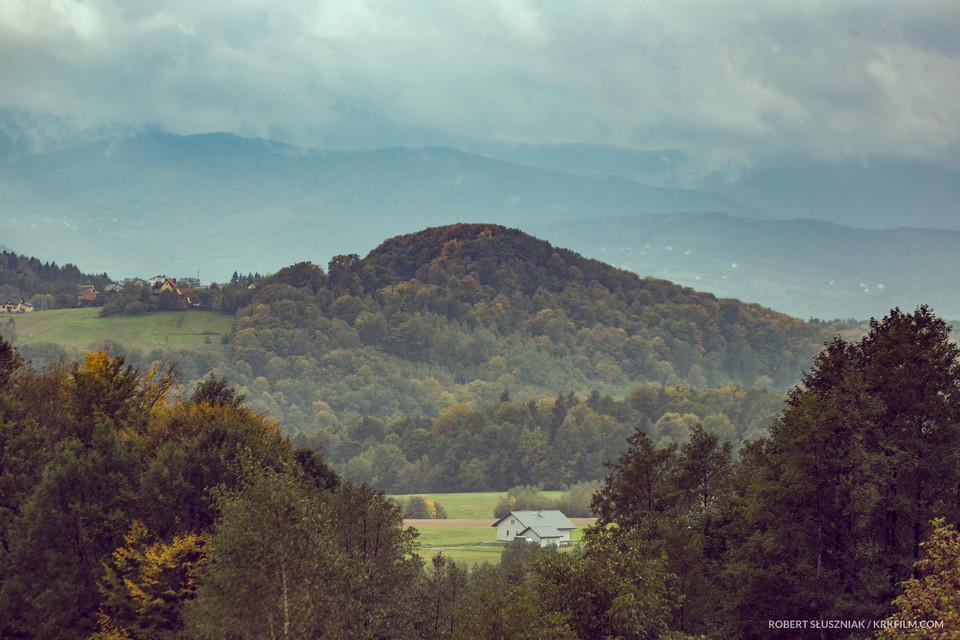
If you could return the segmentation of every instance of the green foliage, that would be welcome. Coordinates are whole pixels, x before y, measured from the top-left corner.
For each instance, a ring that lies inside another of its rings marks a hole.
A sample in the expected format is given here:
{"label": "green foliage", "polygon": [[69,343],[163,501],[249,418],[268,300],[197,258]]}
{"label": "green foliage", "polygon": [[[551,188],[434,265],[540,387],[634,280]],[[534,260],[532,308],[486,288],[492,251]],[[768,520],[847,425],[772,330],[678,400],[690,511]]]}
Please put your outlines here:
{"label": "green foliage", "polygon": [[637,538],[611,536],[597,531],[587,540],[584,549],[570,553],[540,553],[532,567],[537,577],[536,586],[539,599],[548,610],[565,613],[570,627],[579,638],[609,638],[654,639],[662,637],[667,632],[673,611],[682,602],[676,591],[676,581],[660,560],[651,559]]}
{"label": "green foliage", "polygon": [[292,452],[293,460],[299,468],[303,478],[314,485],[319,489],[326,490],[338,488],[341,479],[327,464],[320,453],[313,449],[301,447]]}
{"label": "green foliage", "polygon": [[[903,592],[893,601],[897,611],[885,621],[887,627],[877,634],[877,638],[892,640],[946,640],[957,637],[960,632],[960,537],[954,525],[947,525],[941,517],[931,522],[932,530],[922,545],[922,556],[914,565],[915,575],[901,584]],[[937,624],[937,628],[925,628],[930,622]]]}
{"label": "green foliage", "polygon": [[510,488],[505,496],[497,504],[494,510],[494,518],[502,518],[511,511],[526,510],[557,509],[563,512],[567,517],[592,517],[591,504],[593,495],[600,485],[597,481],[577,483],[556,499],[543,495],[536,486],[519,486]]}
{"label": "green foliage", "polygon": [[510,511],[521,510],[556,509],[556,502],[540,495],[539,487],[533,486],[517,486],[509,489],[506,495],[497,505],[494,511],[494,517],[499,519],[505,517]]}
{"label": "green foliage", "polygon": [[327,616],[336,617],[336,607],[340,604],[337,589],[345,580],[343,562],[338,563],[332,542],[324,533],[328,518],[320,493],[307,488],[291,477],[274,473],[254,471],[255,476],[244,488],[221,496],[218,506],[222,516],[207,544],[208,562],[199,575],[196,597],[186,610],[186,620],[193,636],[206,638],[313,637],[325,626]]}
{"label": "green foliage", "polygon": [[412,496],[407,501],[404,507],[404,517],[411,519],[447,519],[447,514],[442,505],[430,498],[421,496]]}
{"label": "green foliage", "polygon": [[448,637],[455,627],[456,621],[454,613],[464,598],[468,588],[467,575],[466,570],[449,559],[441,553],[437,553],[428,564],[417,585],[420,616],[416,623],[416,629],[420,638],[431,638]]}
{"label": "green foliage", "polygon": [[658,449],[645,434],[638,432],[629,439],[630,447],[610,468],[611,472],[594,495],[592,507],[598,518],[594,532],[603,532],[615,539],[639,537],[648,541],[648,557],[664,560],[666,570],[676,577],[681,600],[675,608],[671,628],[686,633],[701,633],[718,628],[723,586],[717,578],[724,564],[720,551],[725,543],[717,528],[727,517],[722,505],[729,495],[729,479],[733,464],[730,443],[698,426],[693,430],[689,442],[678,448],[674,443]]}
{"label": "green foliage", "polygon": [[480,565],[474,569],[466,595],[453,609],[450,638],[504,637],[575,638],[665,638],[672,612],[679,602],[675,578],[667,572],[661,559],[651,559],[636,538],[614,538],[601,532],[590,537],[583,548],[567,553],[516,540],[505,547],[499,567]]}
{"label": "green foliage", "polygon": [[412,637],[414,621],[413,593],[408,587],[421,574],[420,560],[412,554],[415,532],[401,529],[401,514],[380,494],[348,483],[326,493],[290,474],[252,468],[248,482],[239,490],[223,494],[218,504],[222,516],[207,544],[208,563],[200,574],[196,597],[187,610],[187,624],[195,636],[205,638],[272,637],[311,638],[321,634],[333,638],[378,638],[387,633],[395,638]]}
{"label": "green foliage", "polygon": [[190,398],[191,403],[197,405],[204,403],[214,407],[225,407],[237,409],[245,402],[245,395],[237,394],[235,389],[229,386],[225,378],[219,378],[211,373],[207,379],[197,384],[193,393]]}
{"label": "green foliage", "polygon": [[[244,405],[235,392],[218,383],[199,388],[192,401],[172,400],[167,396],[176,379],[175,369],[159,364],[144,374],[103,350],[87,354],[82,364],[56,363],[39,372],[23,365],[17,353],[0,339],[0,354],[6,365],[0,393],[0,636],[15,638],[148,638],[177,637],[182,606],[192,595],[193,572],[201,558],[201,539],[222,515],[210,492],[237,490],[242,485],[244,465],[286,474],[320,494],[339,483],[317,451],[293,453],[276,425]],[[370,507],[355,501],[357,512]]]}
{"label": "green foliage", "polygon": [[574,485],[558,499],[556,508],[569,517],[593,517],[591,506],[593,496],[600,486],[600,481],[593,481],[579,483]]}
{"label": "green foliage", "polygon": [[82,283],[92,283],[96,280],[105,283],[110,282],[105,274],[96,275],[80,273],[74,265],[68,263],[60,267],[55,263],[43,263],[36,258],[24,256],[5,250],[0,253],[0,301],[24,299],[28,301],[35,296],[63,293],[67,295],[57,297],[58,304],[63,307],[75,307],[76,301],[72,287]]}
{"label": "green foliage", "polygon": [[[554,490],[599,481],[603,473],[603,461],[615,458],[624,450],[626,438],[641,424],[645,432],[654,433],[656,420],[647,416],[662,416],[678,410],[690,416],[706,416],[703,421],[721,440],[737,438],[738,432],[763,433],[759,425],[773,417],[783,401],[778,394],[732,387],[698,392],[680,388],[656,389],[637,388],[622,401],[598,394],[593,408],[572,394],[562,394],[564,407],[562,422],[551,440],[549,426],[557,418],[555,398],[546,398],[526,404],[499,401],[477,410],[459,403],[444,409],[437,418],[402,418],[387,424],[369,416],[352,416],[345,425],[333,418],[322,428],[293,438],[296,444],[324,450],[326,458],[347,477],[394,493],[504,490],[508,488],[538,485]],[[588,518],[591,489],[580,489],[579,498],[565,503],[571,514]],[[555,501],[532,504],[529,508],[558,508]],[[516,507],[503,503],[500,513]]]}
{"label": "green foliage", "polygon": [[489,638],[531,638],[541,640],[572,640],[578,637],[566,623],[564,614],[546,609],[526,582],[513,583],[505,581],[492,565],[479,565],[471,575],[471,588],[456,609],[453,630],[449,637],[459,640],[485,640]]}
{"label": "green foliage", "polygon": [[738,498],[731,516],[737,525],[731,541],[731,566],[736,568],[739,604],[735,614],[747,628],[758,628],[763,620],[785,616],[842,619],[879,619],[888,615],[895,584],[908,578],[935,516],[960,520],[960,509],[954,497],[960,489],[960,371],[957,346],[948,340],[948,327],[923,306],[911,315],[895,310],[883,320],[871,322],[871,332],[856,344],[835,339],[819,357],[802,385],[791,393],[786,410],[771,428],[769,439],[748,450],[736,479]]}
{"label": "green foliage", "polygon": [[[755,305],[747,306],[630,274],[549,245],[519,232],[491,225],[453,225],[388,240],[364,258],[337,255],[329,264],[329,277],[313,265],[299,264],[261,281],[247,306],[240,308],[231,340],[232,377],[245,387],[252,402],[273,412],[296,404],[296,419],[283,415],[290,428],[309,433],[316,418],[309,409],[319,398],[341,422],[352,412],[391,420],[403,415],[437,416],[443,408],[462,403],[472,408],[510,398],[527,400],[549,394],[551,389],[573,389],[584,395],[594,388],[621,394],[638,385],[685,386],[695,389],[738,382],[750,385],[758,380],[784,388],[793,381],[827,334],[824,328],[794,320]],[[571,407],[564,399],[541,427],[552,441]],[[663,434],[679,444],[686,432],[668,428]]]}
{"label": "green foliage", "polygon": [[10,529],[8,553],[4,559],[2,586],[0,590],[0,619],[6,621],[5,636],[27,633],[36,638],[83,638],[96,629],[99,600],[95,585],[101,570],[101,563],[121,542],[136,503],[135,483],[140,467],[138,457],[130,444],[121,442],[112,424],[102,421],[96,421],[86,443],[75,437],[68,438],[54,445],[37,487],[26,496]]}

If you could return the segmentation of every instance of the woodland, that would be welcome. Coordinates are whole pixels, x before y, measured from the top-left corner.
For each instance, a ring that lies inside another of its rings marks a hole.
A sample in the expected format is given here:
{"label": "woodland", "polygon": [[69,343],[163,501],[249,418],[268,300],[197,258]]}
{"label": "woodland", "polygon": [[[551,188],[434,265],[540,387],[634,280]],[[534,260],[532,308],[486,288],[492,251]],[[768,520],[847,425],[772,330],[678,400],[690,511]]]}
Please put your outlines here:
{"label": "woodland", "polygon": [[[941,625],[922,637],[953,637],[957,632],[957,521],[960,509],[960,367],[948,325],[925,307],[873,321],[859,339],[835,337],[839,324],[809,322],[621,271],[509,229],[488,225],[454,225],[390,239],[364,258],[337,255],[324,269],[307,263],[205,289],[197,304],[235,317],[232,330],[209,349],[137,351],[111,341],[74,354],[55,345],[0,346],[0,636],[14,638],[142,639],[151,638],[794,638],[797,631],[781,621],[846,621],[844,628],[817,628],[817,638],[903,637],[920,622]],[[425,563],[418,556],[417,530],[402,527],[402,510],[385,493],[509,490],[509,499],[497,508],[540,508],[538,489],[568,490],[565,507],[598,518],[576,550],[543,550],[518,540],[504,548],[499,565],[460,566],[440,554]],[[5,253],[4,265],[66,303],[86,276],[70,265],[61,268]],[[106,299],[100,314],[139,316],[177,301],[130,285]]]}
{"label": "woodland", "polygon": [[[225,379],[211,375],[184,396],[173,397],[177,372],[171,367],[140,371],[104,351],[91,351],[79,362],[30,367],[7,341],[0,342],[0,632],[7,638],[143,639],[148,638],[795,638],[797,629],[775,625],[791,619],[817,623],[817,638],[956,638],[960,547],[953,524],[960,514],[960,361],[946,324],[922,307],[910,315],[894,310],[857,343],[836,338],[820,353],[764,436],[745,443],[735,458],[731,441],[696,425],[683,443],[655,443],[642,428],[635,429],[591,500],[597,521],[576,550],[542,549],[518,540],[504,549],[500,565],[458,566],[439,554],[424,564],[416,554],[417,530],[403,527],[401,510],[381,492],[338,476],[315,449],[294,446],[276,422],[251,409]],[[864,629],[826,626],[832,621],[866,625]]]}
{"label": "woodland", "polygon": [[[220,350],[131,349],[111,340],[95,346],[143,370],[174,360],[189,387],[211,372],[230,381],[253,408],[278,419],[294,444],[322,450],[327,461],[347,478],[395,493],[497,490],[530,485],[556,490],[603,477],[603,461],[617,457],[631,432],[642,427],[660,446],[685,442],[697,424],[734,442],[759,437],[783,405],[783,391],[796,380],[837,326],[801,321],[756,305],[723,299],[611,267],[502,226],[460,224],[392,238],[366,256],[338,255],[324,268],[302,262],[260,279],[245,275],[191,293],[198,307],[234,316],[233,330],[217,338]],[[103,297],[102,315],[140,314],[176,305],[172,294],[152,295],[146,288],[132,285]],[[5,253],[7,269],[18,271],[19,282],[42,281],[55,299],[84,279],[75,268],[31,270],[31,260]],[[57,360],[64,351],[57,344],[22,346],[21,353],[37,365]]]}
{"label": "woodland", "polygon": [[[324,269],[300,263],[234,291],[235,326],[215,353],[174,365],[162,352],[125,354],[113,343],[70,357],[33,358],[0,338],[0,636],[12,638],[144,639],[149,638],[795,638],[799,620],[819,638],[956,638],[960,547],[954,525],[960,515],[960,364],[948,325],[925,307],[875,320],[858,340],[835,337],[816,349],[830,328],[622,272],[501,227],[460,225],[392,239],[366,257],[338,256]],[[514,507],[546,487],[593,494],[589,507],[598,520],[575,550],[540,549],[518,540],[504,548],[499,565],[460,566],[440,554],[425,563],[416,553],[418,532],[403,525],[401,508],[381,491],[510,489]]]}

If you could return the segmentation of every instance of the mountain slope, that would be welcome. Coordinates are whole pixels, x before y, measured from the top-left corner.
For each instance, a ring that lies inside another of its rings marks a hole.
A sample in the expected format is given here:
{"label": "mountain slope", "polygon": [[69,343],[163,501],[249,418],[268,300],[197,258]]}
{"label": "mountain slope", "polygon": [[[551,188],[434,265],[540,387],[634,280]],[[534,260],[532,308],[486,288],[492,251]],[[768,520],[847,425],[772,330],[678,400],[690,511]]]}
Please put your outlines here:
{"label": "mountain slope", "polygon": [[[801,317],[880,317],[893,306],[908,309],[925,302],[946,317],[960,317],[960,306],[949,278],[960,255],[960,234],[951,231],[891,229],[880,231],[793,220],[772,220],[790,215],[813,219],[828,211],[875,227],[898,218],[913,225],[938,219],[949,229],[960,212],[957,174],[876,160],[857,164],[773,165],[755,168],[730,183],[697,173],[694,160],[677,151],[641,151],[593,145],[518,146],[486,149],[483,156],[444,148],[321,151],[223,134],[188,136],[148,133],[91,140],[83,136],[57,140],[46,140],[0,136],[0,239],[16,252],[78,264],[119,277],[165,274],[223,281],[233,272],[271,272],[295,261],[320,260],[345,252],[361,254],[374,248],[383,237],[454,222],[483,220],[518,227],[563,246],[635,271],[768,306]],[[0,135],[16,127],[0,118]]]}
{"label": "mountain slope", "polygon": [[954,273],[960,272],[960,231],[903,228],[887,230],[856,229],[814,220],[763,221],[725,215],[692,213],[679,215],[654,215],[559,223],[529,227],[530,232],[547,233],[552,241],[639,273],[648,274],[725,297],[762,301],[765,305],[801,318],[881,318],[894,306],[908,311],[926,303],[944,318],[960,318],[960,298],[956,294]]}
{"label": "mountain slope", "polygon": [[586,394],[595,388],[621,395],[637,385],[654,383],[702,388],[734,382],[782,387],[793,383],[827,337],[823,329],[766,309],[697,292],[660,280],[646,279],[550,245],[521,232],[494,225],[452,225],[389,239],[364,258],[342,255],[331,261],[328,274],[308,263],[295,264],[260,282],[250,305],[240,310],[230,346],[236,372],[243,384],[275,394],[303,409],[320,400],[337,416],[349,411],[382,416],[434,414],[450,402],[483,403],[493,401],[505,390],[524,399],[568,390]]}
{"label": "mountain slope", "polygon": [[[737,212],[743,208],[732,200],[684,190],[653,188],[623,178],[571,176],[442,148],[359,151],[317,151],[219,133],[182,137],[160,133],[72,144],[37,155],[16,154],[7,158],[0,172],[0,236],[17,251],[37,255],[51,254],[120,276],[142,275],[139,270],[186,275],[201,270],[210,279],[224,279],[237,268],[274,271],[290,261],[337,253],[347,246],[366,251],[380,241],[370,233],[396,234],[431,225],[478,219],[522,225],[534,221],[573,219],[589,216],[704,209]],[[110,246],[109,252],[90,251],[90,247]],[[251,257],[239,265],[237,255]]]}

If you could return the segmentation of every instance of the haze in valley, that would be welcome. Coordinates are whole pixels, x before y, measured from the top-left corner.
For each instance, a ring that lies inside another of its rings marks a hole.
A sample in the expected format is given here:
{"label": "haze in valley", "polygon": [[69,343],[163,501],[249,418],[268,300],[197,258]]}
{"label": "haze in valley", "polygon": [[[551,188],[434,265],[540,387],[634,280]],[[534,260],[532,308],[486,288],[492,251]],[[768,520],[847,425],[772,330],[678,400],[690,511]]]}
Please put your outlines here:
{"label": "haze in valley", "polygon": [[927,301],[940,313],[960,315],[950,282],[960,236],[960,4],[948,1],[876,3],[598,3],[502,1],[484,3],[408,2],[104,2],[11,0],[0,7],[0,244],[11,250],[120,277],[166,272],[223,281],[235,270],[267,273],[302,259],[324,264],[334,253],[366,253],[388,236],[461,220],[509,224],[618,266],[803,316],[882,316],[893,304],[910,308]]}

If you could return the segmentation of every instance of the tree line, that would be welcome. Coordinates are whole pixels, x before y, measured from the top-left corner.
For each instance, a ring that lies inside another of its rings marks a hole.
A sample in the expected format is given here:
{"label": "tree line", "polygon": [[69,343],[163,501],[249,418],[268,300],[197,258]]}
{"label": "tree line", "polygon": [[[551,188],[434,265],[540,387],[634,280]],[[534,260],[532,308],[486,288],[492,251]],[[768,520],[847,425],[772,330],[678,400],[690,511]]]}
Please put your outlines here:
{"label": "tree line", "polygon": [[437,417],[400,418],[387,422],[375,416],[356,415],[292,437],[293,443],[322,450],[327,460],[346,477],[392,493],[479,491],[503,491],[523,485],[555,490],[600,480],[604,474],[603,462],[617,457],[625,449],[628,436],[640,429],[662,446],[687,442],[697,425],[731,442],[760,437],[783,404],[783,394],[732,386],[698,392],[680,387],[638,387],[620,400],[594,391],[582,399],[571,391],[522,403],[512,401],[506,392],[495,402],[477,409],[461,403],[442,408]]}
{"label": "tree line", "polygon": [[17,254],[13,252],[4,250],[0,254],[0,303],[10,299],[16,301],[23,299],[38,308],[68,308],[77,306],[78,285],[89,283],[103,288],[110,281],[106,273],[100,274],[84,274],[71,262],[59,267],[55,262],[42,262],[36,258]]}
{"label": "tree line", "polygon": [[[907,580],[915,595],[898,598],[901,620],[923,611],[932,620],[952,620],[953,626],[939,638],[958,633],[954,611],[960,600],[955,590],[940,602],[918,587],[928,576],[931,562],[956,573],[960,557],[923,559],[924,540],[943,540],[953,534],[941,528],[960,520],[960,350],[948,337],[949,327],[923,306],[911,315],[895,310],[881,321],[872,321],[869,334],[856,343],[838,338],[830,342],[788,397],[787,406],[772,423],[768,435],[748,443],[734,461],[729,443],[697,427],[687,444],[658,446],[642,431],[631,436],[628,450],[613,464],[594,500],[597,526],[618,536],[638,536],[678,580],[682,601],[672,618],[673,627],[685,632],[740,638],[798,638],[797,628],[771,625],[771,621],[879,621],[895,613],[894,600]],[[869,637],[874,631],[822,629],[811,638]],[[938,597],[945,593],[941,579]]]}

